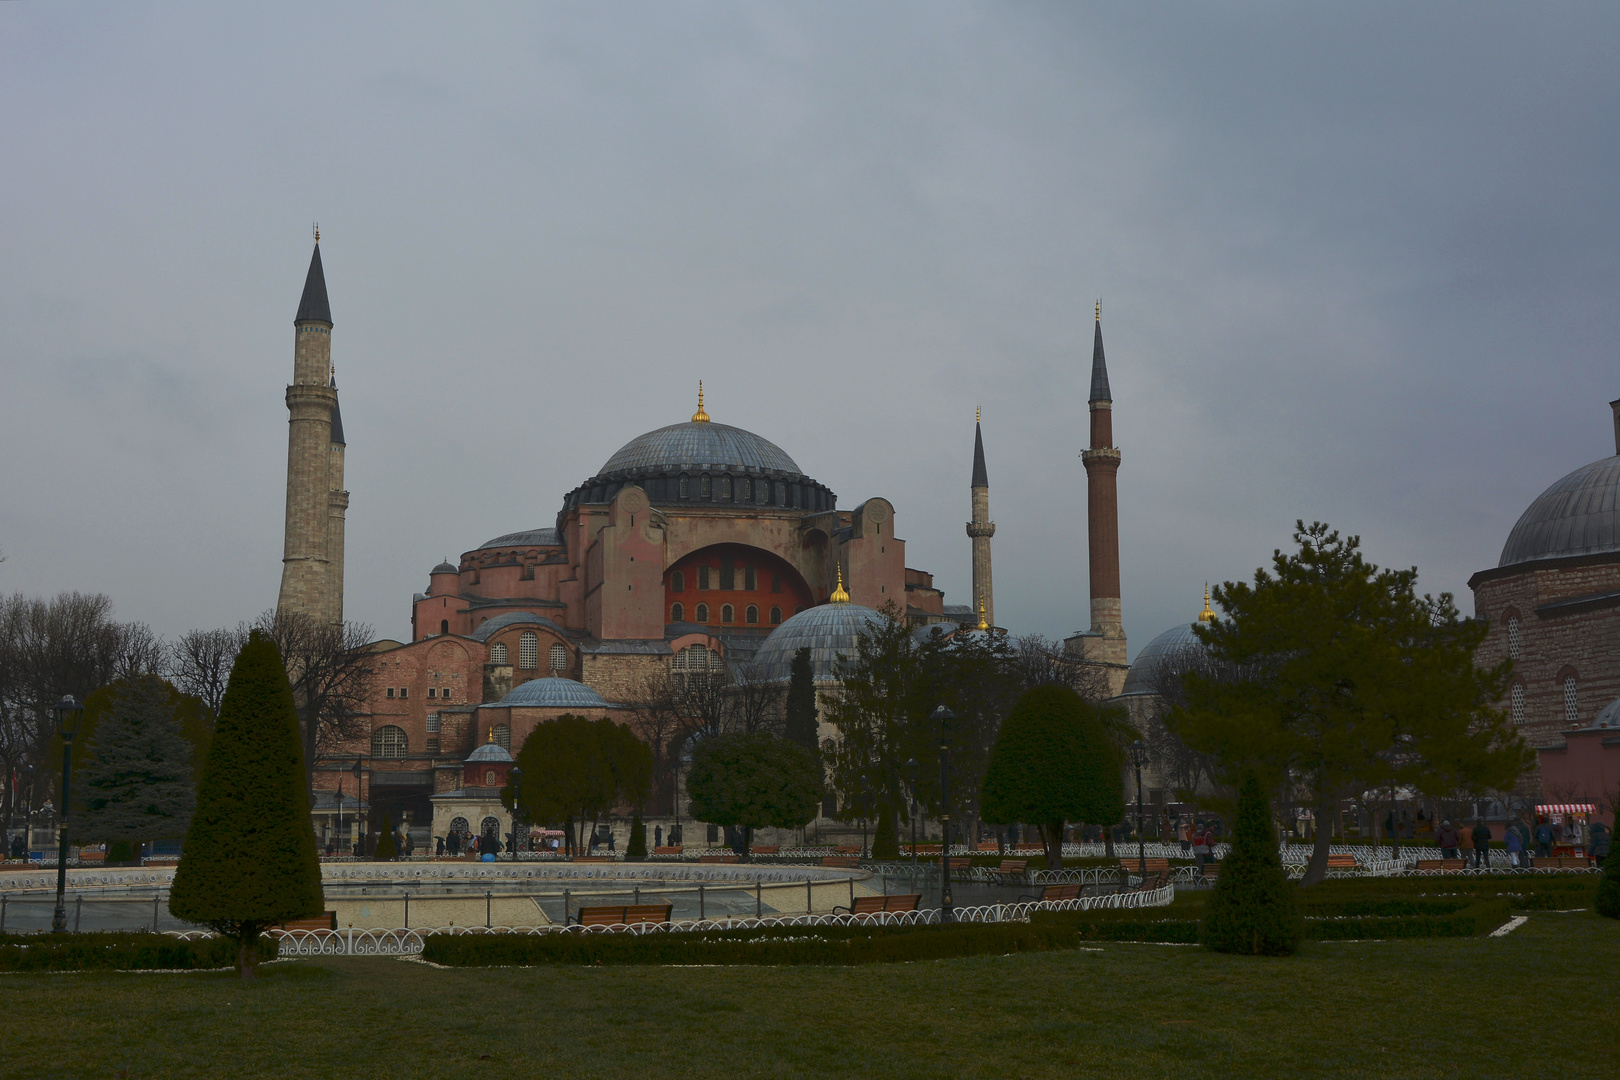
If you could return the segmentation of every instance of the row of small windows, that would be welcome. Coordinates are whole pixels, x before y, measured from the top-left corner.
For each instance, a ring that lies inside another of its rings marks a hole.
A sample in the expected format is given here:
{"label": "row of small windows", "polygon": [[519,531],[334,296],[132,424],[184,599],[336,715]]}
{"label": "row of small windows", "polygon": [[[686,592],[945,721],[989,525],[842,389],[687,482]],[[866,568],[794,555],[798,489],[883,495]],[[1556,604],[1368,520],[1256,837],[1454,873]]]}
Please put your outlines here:
{"label": "row of small windows", "polygon": [[[522,670],[533,670],[538,667],[539,641],[537,634],[531,631],[526,631],[520,636],[518,649],[519,659],[518,667]],[[552,671],[561,671],[567,668],[567,649],[562,643],[553,643],[548,654],[549,665]],[[496,642],[490,648],[490,657],[491,663],[504,665],[510,663],[508,646],[504,643]]]}
{"label": "row of small windows", "polygon": [[[695,569],[696,588],[700,590],[717,589],[727,591],[737,589],[737,568],[730,559],[722,559],[718,568],[705,564],[700,565]],[[758,589],[758,576],[755,566],[742,567],[742,590],[752,592]],[[686,577],[684,572],[677,570],[670,575],[670,592],[685,592]],[[773,573],[770,578],[770,592],[779,594],[783,591],[781,574]]]}
{"label": "row of small windows", "polygon": [[[693,613],[695,622],[701,624],[710,623],[710,606],[705,603],[697,603]],[[744,623],[756,626],[760,620],[760,611],[756,605],[748,605],[744,610]],[[731,624],[735,622],[735,607],[729,603],[720,606],[720,623]],[[670,607],[670,622],[685,622],[685,609],[682,603],[677,602]],[[778,606],[774,606],[769,609],[769,624],[778,626],[782,621],[782,609]]]}
{"label": "row of small windows", "polygon": [[[429,699],[438,699],[449,700],[452,696],[451,687],[429,687],[426,694]],[[404,699],[408,698],[409,687],[390,687],[385,690],[387,699]]]}
{"label": "row of small windows", "polygon": [[[1562,681],[1562,700],[1563,718],[1567,725],[1575,725],[1579,723],[1579,691],[1577,678],[1573,675],[1566,675]],[[1524,684],[1516,681],[1510,688],[1510,716],[1514,724],[1523,724],[1526,717],[1526,694]]]}
{"label": "row of small windows", "polygon": [[[386,725],[375,730],[372,737],[372,754],[373,758],[396,759],[406,757],[409,751],[408,738],[404,729],[394,725]],[[435,713],[428,716],[428,736],[426,740],[426,751],[431,754],[439,753],[440,741],[438,735],[440,728],[440,717]],[[509,726],[502,724],[492,728],[493,742],[510,751],[511,735]]]}
{"label": "row of small windows", "polygon": [[[720,502],[821,511],[833,510],[834,498],[832,493],[813,483],[771,481],[763,478],[700,475],[675,478],[652,477],[640,482],[652,501],[662,503],[678,500]],[[570,497],[569,504],[609,502],[623,485],[616,483],[602,483],[579,489]]]}
{"label": "row of small windows", "polygon": [[692,645],[676,652],[672,658],[671,667],[677,671],[695,671],[718,670],[723,667],[723,660],[719,652],[702,645]]}

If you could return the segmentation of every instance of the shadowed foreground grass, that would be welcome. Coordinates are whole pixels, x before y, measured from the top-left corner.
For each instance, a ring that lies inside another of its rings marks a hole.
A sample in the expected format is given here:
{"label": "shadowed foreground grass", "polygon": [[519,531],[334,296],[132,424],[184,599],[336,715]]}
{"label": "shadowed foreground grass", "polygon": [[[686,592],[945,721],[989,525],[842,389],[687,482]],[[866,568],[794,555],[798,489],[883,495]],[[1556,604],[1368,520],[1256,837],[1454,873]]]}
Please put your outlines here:
{"label": "shadowed foreground grass", "polygon": [[284,961],[265,968],[255,985],[226,974],[0,974],[0,1074],[6,1077],[461,1078],[550,1077],[1180,1077],[1613,1078],[1620,1055],[1620,1015],[1613,1004],[1620,972],[1620,923],[1579,914],[1537,914],[1508,937],[1311,945],[1292,959],[1245,959],[1174,946],[1107,944],[1083,951],[842,968],[642,967],[443,970],[388,958]]}

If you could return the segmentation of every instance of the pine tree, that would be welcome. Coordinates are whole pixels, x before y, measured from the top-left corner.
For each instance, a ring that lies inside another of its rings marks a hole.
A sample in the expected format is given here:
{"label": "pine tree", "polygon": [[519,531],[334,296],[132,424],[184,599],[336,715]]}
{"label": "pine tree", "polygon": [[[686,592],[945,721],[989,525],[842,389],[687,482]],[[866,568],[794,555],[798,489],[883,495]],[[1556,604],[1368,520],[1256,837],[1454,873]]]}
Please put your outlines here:
{"label": "pine tree", "polygon": [[633,814],[630,836],[625,851],[625,859],[630,860],[638,860],[647,858],[646,828],[641,812],[638,808]]}
{"label": "pine tree", "polygon": [[286,671],[273,640],[256,630],[237,657],[201,773],[197,803],[171,890],[170,909],[180,919],[203,924],[238,943],[237,969],[242,978],[252,978],[257,960],[257,940],[266,929],[284,921],[319,916],[323,907],[320,870],[309,809],[297,715]]}
{"label": "pine tree", "polygon": [[796,651],[790,667],[790,678],[785,707],[786,717],[785,738],[814,752],[819,749],[817,726],[817,709],[810,648],[806,646]]}
{"label": "pine tree", "polygon": [[82,808],[72,816],[72,832],[80,842],[108,842],[110,861],[134,861],[143,841],[183,838],[195,805],[190,746],[182,734],[177,708],[184,699],[171,685],[153,675],[118,680],[108,688],[105,713],[98,723],[94,753],[82,775]]}
{"label": "pine tree", "polygon": [[1249,772],[1241,782],[1231,850],[1221,864],[1217,887],[1207,903],[1201,934],[1202,944],[1215,951],[1259,955],[1288,955],[1297,949],[1303,930],[1294,891],[1281,866],[1277,839],[1271,824],[1269,807],[1257,776]]}

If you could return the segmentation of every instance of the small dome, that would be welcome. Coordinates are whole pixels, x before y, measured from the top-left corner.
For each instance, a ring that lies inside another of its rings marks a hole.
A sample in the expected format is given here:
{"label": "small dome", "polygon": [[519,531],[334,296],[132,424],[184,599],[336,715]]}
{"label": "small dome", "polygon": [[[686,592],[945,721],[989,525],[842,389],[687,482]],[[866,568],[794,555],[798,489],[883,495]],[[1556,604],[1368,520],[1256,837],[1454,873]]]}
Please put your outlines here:
{"label": "small dome", "polygon": [[810,647],[813,677],[817,682],[836,681],[841,663],[840,656],[852,660],[856,654],[856,639],[860,633],[883,624],[885,616],[871,608],[851,603],[828,603],[808,609],[786,620],[767,637],[753,657],[753,667],[764,679],[785,681],[790,678],[792,661],[799,648]]}
{"label": "small dome", "polygon": [[607,702],[594,690],[575,680],[558,677],[548,677],[530,680],[517,686],[495,705],[499,707],[529,707],[601,709],[609,707]]}
{"label": "small dome", "polygon": [[497,743],[489,742],[477,747],[465,761],[470,762],[484,762],[511,763],[513,759],[508,751]]}
{"label": "small dome", "polygon": [[459,574],[458,568],[446,561],[435,566],[430,574]]}
{"label": "small dome", "polygon": [[1620,551],[1620,455],[1599,460],[1567,474],[1534,500],[1511,530],[1499,559],[1500,566],[1573,556]]}
{"label": "small dome", "polygon": [[1620,729],[1620,699],[1616,699],[1603,708],[1597,715],[1591,726],[1598,729]]}
{"label": "small dome", "polygon": [[517,611],[504,613],[486,620],[473,630],[469,636],[481,641],[486,641],[497,631],[513,625],[533,625],[545,628],[561,636],[565,634],[564,629],[553,620],[528,611]]}
{"label": "small dome", "polygon": [[655,469],[706,466],[713,468],[753,469],[792,474],[802,474],[794,460],[773,443],[750,431],[712,422],[687,422],[672,425],[643,434],[623,446],[599,469],[599,475]]}
{"label": "small dome", "polygon": [[1120,695],[1148,695],[1160,693],[1166,677],[1179,674],[1189,669],[1206,646],[1193,634],[1196,623],[1180,624],[1160,634],[1143,647],[1130,665]]}

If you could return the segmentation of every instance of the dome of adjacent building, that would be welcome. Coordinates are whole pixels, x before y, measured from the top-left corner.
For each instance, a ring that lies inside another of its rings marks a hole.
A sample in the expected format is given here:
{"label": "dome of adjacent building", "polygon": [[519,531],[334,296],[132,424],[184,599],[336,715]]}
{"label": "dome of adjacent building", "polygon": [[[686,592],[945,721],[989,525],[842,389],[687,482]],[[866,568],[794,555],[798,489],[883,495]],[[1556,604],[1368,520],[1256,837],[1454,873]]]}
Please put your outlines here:
{"label": "dome of adjacent building", "polygon": [[435,566],[430,574],[459,574],[458,568],[446,561]]}
{"label": "dome of adjacent building", "polygon": [[674,424],[640,435],[620,448],[599,470],[599,475],[699,468],[722,470],[753,470],[796,475],[803,475],[795,461],[769,440],[746,430],[719,423],[701,421]]}
{"label": "dome of adjacent building", "polygon": [[575,680],[558,677],[547,677],[527,681],[513,688],[506,696],[496,703],[496,707],[531,707],[605,709],[609,707],[607,702],[594,690]]}
{"label": "dome of adjacent building", "polygon": [[1499,566],[1584,555],[1620,552],[1620,455],[1599,460],[1567,474],[1534,500],[1512,529],[1502,551]]}
{"label": "dome of adjacent building", "polygon": [[488,742],[476,748],[468,758],[466,762],[477,762],[512,763],[514,759],[505,748],[494,742]]}
{"label": "dome of adjacent building", "polygon": [[1194,665],[1205,647],[1193,632],[1197,622],[1178,625],[1160,634],[1143,647],[1129,667],[1121,692],[1122,696],[1159,694],[1169,678],[1181,674]]}
{"label": "dome of adjacent building", "polygon": [[1598,729],[1620,729],[1620,699],[1616,699],[1604,707],[1596,716],[1591,726]]}
{"label": "dome of adjacent building", "polygon": [[859,634],[884,624],[885,616],[872,608],[845,602],[819,605],[797,614],[786,620],[767,637],[753,657],[753,669],[765,679],[784,681],[790,678],[792,661],[798,650],[807,647],[811,649],[810,659],[814,679],[819,682],[836,681],[842,664],[857,655],[856,641]]}

